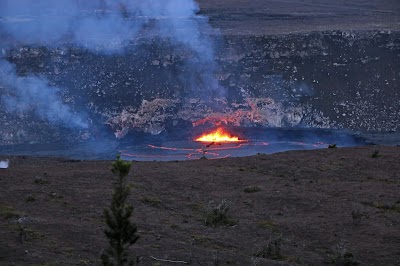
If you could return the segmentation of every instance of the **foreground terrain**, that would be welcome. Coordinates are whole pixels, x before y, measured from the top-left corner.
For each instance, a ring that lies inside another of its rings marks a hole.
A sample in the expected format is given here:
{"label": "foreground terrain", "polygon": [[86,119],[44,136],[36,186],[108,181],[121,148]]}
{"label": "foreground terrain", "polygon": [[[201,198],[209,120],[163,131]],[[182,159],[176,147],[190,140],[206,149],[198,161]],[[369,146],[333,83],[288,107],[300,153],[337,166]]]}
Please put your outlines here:
{"label": "foreground terrain", "polygon": [[[400,263],[400,148],[396,147],[370,147],[363,147],[284,152],[279,154],[227,159],[166,162],[134,162],[129,178],[133,186],[130,202],[135,206],[133,219],[139,228],[140,240],[132,248],[132,253],[140,257],[140,265],[178,265],[187,262],[193,265],[262,265],[321,264],[353,262],[371,265],[394,265]],[[56,158],[12,157],[9,169],[0,169],[0,265],[96,265],[106,242],[104,235],[103,209],[110,203],[112,183],[111,161],[78,161]],[[228,220],[217,226],[205,225],[207,210],[224,200],[228,203]],[[155,259],[182,261],[169,264]]]}

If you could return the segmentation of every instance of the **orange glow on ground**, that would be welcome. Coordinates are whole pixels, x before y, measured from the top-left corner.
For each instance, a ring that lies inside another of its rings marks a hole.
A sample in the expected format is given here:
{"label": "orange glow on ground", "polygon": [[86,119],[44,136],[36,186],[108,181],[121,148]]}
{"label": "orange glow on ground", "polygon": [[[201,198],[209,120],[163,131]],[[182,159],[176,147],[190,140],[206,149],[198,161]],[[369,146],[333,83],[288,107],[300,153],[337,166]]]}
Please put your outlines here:
{"label": "orange glow on ground", "polygon": [[222,128],[219,128],[214,131],[210,133],[206,133],[195,139],[196,141],[203,142],[241,142],[244,140],[240,140],[239,137],[235,136],[233,136],[228,132]]}

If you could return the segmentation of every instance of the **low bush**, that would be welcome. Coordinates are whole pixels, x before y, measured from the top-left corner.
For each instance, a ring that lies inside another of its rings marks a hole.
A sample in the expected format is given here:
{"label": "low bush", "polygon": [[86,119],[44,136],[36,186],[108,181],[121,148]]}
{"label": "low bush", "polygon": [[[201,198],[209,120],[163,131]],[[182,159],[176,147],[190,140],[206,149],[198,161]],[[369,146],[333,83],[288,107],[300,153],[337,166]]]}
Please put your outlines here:
{"label": "low bush", "polygon": [[205,221],[205,225],[210,226],[232,226],[236,224],[236,222],[228,218],[229,202],[225,199],[219,204],[215,204],[214,201],[210,201],[205,211],[206,213]]}
{"label": "low bush", "polygon": [[274,260],[281,260],[285,259],[281,252],[281,248],[283,241],[282,236],[280,235],[278,236],[270,239],[267,244],[261,250],[254,254],[255,257],[260,257],[269,259]]}
{"label": "low bush", "polygon": [[243,191],[247,193],[253,193],[258,192],[262,190],[260,187],[256,186],[249,186],[245,188],[244,189]]}

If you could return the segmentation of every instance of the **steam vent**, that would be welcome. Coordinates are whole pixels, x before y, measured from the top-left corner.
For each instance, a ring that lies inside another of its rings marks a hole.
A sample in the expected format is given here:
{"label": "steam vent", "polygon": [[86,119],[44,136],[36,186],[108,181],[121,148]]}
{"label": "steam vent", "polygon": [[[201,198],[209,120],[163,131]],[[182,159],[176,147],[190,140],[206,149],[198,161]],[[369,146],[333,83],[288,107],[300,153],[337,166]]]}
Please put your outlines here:
{"label": "steam vent", "polygon": [[0,145],[31,143],[76,142],[101,138],[123,139],[133,134],[161,135],[179,129],[186,130],[217,125],[241,127],[337,129],[368,133],[398,132],[400,123],[400,97],[399,93],[400,63],[399,1],[351,1],[345,4],[332,4],[322,0],[312,1],[216,1],[166,1],[156,6],[137,3],[109,4],[105,1],[62,1],[45,6],[41,3],[31,3],[29,8],[23,8],[7,0],[0,9],[0,90],[1,94],[0,119]]}

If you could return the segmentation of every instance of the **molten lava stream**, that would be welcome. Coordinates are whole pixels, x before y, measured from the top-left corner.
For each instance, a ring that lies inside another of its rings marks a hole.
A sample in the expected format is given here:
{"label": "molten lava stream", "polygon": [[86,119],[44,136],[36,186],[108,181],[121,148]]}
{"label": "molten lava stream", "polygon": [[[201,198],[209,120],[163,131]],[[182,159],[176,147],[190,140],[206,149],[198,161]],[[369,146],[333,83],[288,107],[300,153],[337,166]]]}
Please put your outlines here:
{"label": "molten lava stream", "polygon": [[239,137],[235,136],[233,136],[228,132],[222,128],[218,128],[214,131],[209,133],[205,133],[199,137],[195,139],[195,141],[202,142],[218,142],[216,143],[225,142],[242,142],[245,140],[240,140]]}

